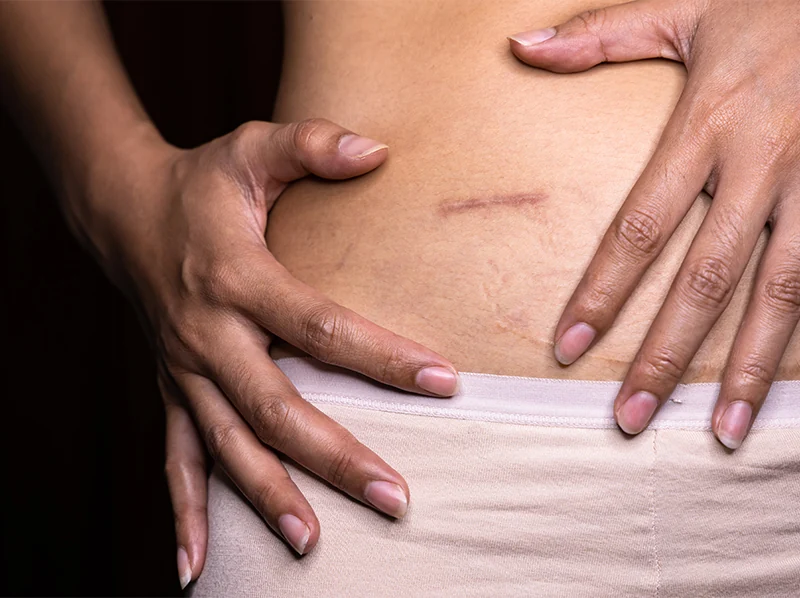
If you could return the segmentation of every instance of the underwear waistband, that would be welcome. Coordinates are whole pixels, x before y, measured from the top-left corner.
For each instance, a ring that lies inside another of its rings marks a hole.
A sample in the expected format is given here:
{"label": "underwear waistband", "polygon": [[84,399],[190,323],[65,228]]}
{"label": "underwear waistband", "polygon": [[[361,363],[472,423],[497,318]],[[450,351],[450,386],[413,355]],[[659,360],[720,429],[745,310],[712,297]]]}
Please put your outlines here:
{"label": "underwear waistband", "polygon": [[[423,416],[541,426],[589,428],[614,428],[613,403],[622,382],[547,379],[460,372],[461,384],[458,394],[450,398],[433,398],[392,388],[353,372],[325,364],[312,358],[286,357],[275,361],[305,399],[312,403],[337,405]],[[710,418],[721,385],[717,383],[679,384],[671,398],[659,409],[648,429],[710,429]],[[767,399],[754,424],[753,429],[776,428],[800,428],[800,381],[780,381],[773,384]]]}

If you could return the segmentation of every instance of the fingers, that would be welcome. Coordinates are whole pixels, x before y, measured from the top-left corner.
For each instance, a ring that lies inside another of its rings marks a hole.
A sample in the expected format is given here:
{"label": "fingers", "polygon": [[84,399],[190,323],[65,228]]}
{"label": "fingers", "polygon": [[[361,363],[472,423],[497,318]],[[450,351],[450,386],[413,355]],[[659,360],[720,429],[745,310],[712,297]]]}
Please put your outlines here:
{"label": "fingers", "polygon": [[260,180],[270,180],[284,184],[310,174],[330,179],[345,179],[369,172],[384,162],[388,155],[388,145],[356,134],[325,119],[312,119],[281,126],[258,122],[245,123],[234,132],[232,146],[238,159],[234,162],[245,166]]}
{"label": "fingers", "polygon": [[673,2],[666,0],[640,0],[585,12],[557,27],[523,32],[509,37],[512,51],[520,60],[530,65],[561,73],[583,71],[603,62],[621,62],[660,57],[682,61],[693,9],[692,2]]}
{"label": "fingers", "polygon": [[688,102],[681,101],[667,127],[652,158],[608,229],[583,277],[564,310],[555,331],[555,357],[562,365],[569,365],[575,361],[610,328],[619,312],[640,281],[646,270],[658,256],[704,186],[712,166],[709,149],[700,145],[695,134],[687,124]]}
{"label": "fingers", "polygon": [[215,362],[223,365],[216,368],[214,375],[224,393],[249,423],[262,442],[287,456],[358,500],[365,502],[394,517],[402,517],[406,511],[409,493],[405,480],[379,457],[356,439],[350,432],[302,398],[280,369],[268,358],[266,347],[257,341],[252,334],[240,334],[234,340],[221,339],[219,345],[220,354],[228,356]]}
{"label": "fingers", "polygon": [[270,256],[265,256],[261,267],[253,268],[249,273],[254,284],[242,286],[237,301],[247,316],[278,337],[322,361],[361,373],[380,382],[409,391],[440,396],[451,396],[458,390],[458,378],[454,366],[440,355],[412,341],[399,336],[334,303],[312,288],[296,279]]}
{"label": "fingers", "polygon": [[626,433],[637,434],[646,427],[659,405],[667,399],[681,379],[696,352],[727,305],[750,258],[774,202],[762,200],[771,192],[747,184],[759,178],[750,176],[731,176],[722,181],[714,201],[673,283],[669,293],[628,372],[615,403],[615,415],[620,426]]}
{"label": "fingers", "polygon": [[262,445],[216,385],[206,378],[193,374],[184,374],[177,380],[191,405],[211,455],[274,531],[280,535],[300,554],[305,554],[315,546],[319,536],[319,523],[310,505],[291,479],[285,468],[276,455]]}
{"label": "fingers", "polygon": [[178,553],[177,560],[179,577],[182,590],[203,571],[206,553],[208,533],[207,510],[207,475],[205,467],[205,452],[191,417],[174,390],[167,384],[159,381],[166,408],[166,458],[165,469],[174,515]]}
{"label": "fingers", "polygon": [[756,279],[756,286],[740,329],[724,377],[719,398],[712,419],[712,426],[720,442],[730,449],[736,449],[741,445],[767,395],[782,358],[800,318],[800,211],[796,207],[793,213],[786,212],[776,221]]}

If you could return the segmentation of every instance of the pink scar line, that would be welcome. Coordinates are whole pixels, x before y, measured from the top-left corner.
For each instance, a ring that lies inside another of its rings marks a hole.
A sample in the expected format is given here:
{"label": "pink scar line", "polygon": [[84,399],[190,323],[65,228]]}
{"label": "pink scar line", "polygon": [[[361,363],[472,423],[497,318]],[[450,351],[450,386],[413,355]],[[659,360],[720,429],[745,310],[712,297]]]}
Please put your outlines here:
{"label": "pink scar line", "polygon": [[446,217],[455,214],[496,207],[507,207],[518,208],[529,206],[536,205],[547,199],[547,195],[541,191],[534,193],[525,193],[477,197],[460,200],[446,200],[440,203],[438,207],[439,214]]}

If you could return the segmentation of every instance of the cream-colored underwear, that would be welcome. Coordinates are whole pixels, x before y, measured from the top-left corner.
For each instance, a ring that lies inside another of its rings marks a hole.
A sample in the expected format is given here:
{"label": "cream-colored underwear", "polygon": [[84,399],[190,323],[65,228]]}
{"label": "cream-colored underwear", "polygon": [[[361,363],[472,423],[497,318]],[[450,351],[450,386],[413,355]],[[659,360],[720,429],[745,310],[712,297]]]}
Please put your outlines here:
{"label": "cream-colored underwear", "polygon": [[677,597],[800,597],[800,381],[776,383],[748,438],[735,453],[724,448],[708,429],[718,384],[681,385],[644,433],[628,438],[613,424],[612,405],[619,383],[551,380],[463,373],[461,393],[452,399],[427,398],[385,387],[361,376],[305,358],[285,358],[277,362],[305,398],[343,425],[405,477],[412,498],[405,519],[395,521],[356,501],[284,458],[288,471],[317,513],[321,526],[320,540],[310,554],[300,557],[272,531],[218,468],[210,479],[210,545],[205,570],[189,591],[196,597],[259,596],[369,597],[406,596]]}

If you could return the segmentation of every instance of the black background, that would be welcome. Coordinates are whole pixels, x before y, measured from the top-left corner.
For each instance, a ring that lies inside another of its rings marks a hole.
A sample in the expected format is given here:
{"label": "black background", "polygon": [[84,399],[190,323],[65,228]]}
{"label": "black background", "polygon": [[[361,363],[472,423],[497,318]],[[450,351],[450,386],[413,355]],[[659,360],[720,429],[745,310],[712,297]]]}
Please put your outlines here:
{"label": "black background", "polygon": [[[43,173],[9,116],[0,110],[0,206],[5,248],[3,287],[3,388],[0,434],[0,593],[18,595],[179,595],[172,516],[163,471],[163,417],[150,351],[132,310],[68,232]],[[250,119],[269,120],[280,70],[282,42],[281,6],[275,2],[237,3],[125,3],[106,4],[117,47],[144,105],[168,141],[187,148],[219,136]]]}

